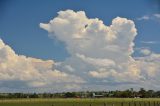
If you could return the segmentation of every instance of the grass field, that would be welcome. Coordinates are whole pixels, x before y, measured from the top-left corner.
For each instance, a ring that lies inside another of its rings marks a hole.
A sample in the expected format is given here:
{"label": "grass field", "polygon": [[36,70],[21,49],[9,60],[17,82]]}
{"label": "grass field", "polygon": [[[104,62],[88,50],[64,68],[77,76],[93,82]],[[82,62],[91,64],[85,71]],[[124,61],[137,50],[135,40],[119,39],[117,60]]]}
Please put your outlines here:
{"label": "grass field", "polygon": [[0,106],[160,106],[160,99],[143,99],[139,98],[133,99],[128,98],[124,99],[120,98],[108,98],[106,99],[16,99],[4,100],[0,100]]}

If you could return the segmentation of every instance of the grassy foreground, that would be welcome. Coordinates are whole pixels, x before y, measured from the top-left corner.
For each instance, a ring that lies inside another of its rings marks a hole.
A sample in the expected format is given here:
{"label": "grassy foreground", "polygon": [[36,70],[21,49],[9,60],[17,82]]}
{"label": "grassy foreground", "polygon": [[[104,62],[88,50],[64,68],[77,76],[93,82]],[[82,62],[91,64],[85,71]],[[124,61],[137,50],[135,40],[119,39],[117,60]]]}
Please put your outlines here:
{"label": "grassy foreground", "polygon": [[148,98],[147,99],[137,98],[133,99],[129,98],[103,98],[99,99],[12,99],[4,100],[0,100],[0,106],[160,106],[160,99],[156,98],[158,99]]}

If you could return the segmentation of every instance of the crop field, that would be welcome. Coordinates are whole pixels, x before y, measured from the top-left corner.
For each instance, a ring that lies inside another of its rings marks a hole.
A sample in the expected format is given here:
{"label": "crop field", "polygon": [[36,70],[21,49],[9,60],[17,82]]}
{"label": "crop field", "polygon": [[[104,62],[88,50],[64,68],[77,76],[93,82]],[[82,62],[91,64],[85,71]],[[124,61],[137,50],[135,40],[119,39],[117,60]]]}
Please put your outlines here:
{"label": "crop field", "polygon": [[156,98],[158,99],[146,99],[137,98],[133,99],[129,98],[122,99],[124,98],[105,98],[107,99],[103,98],[99,99],[98,98],[96,99],[12,99],[4,100],[0,100],[0,106],[160,106],[160,99]]}

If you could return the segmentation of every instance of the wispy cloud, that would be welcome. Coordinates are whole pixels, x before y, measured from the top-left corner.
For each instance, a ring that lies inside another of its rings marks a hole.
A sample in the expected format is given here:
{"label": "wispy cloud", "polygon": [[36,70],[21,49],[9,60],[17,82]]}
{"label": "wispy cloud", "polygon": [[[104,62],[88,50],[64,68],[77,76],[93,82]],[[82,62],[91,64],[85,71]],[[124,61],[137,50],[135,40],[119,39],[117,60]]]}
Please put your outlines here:
{"label": "wispy cloud", "polygon": [[136,19],[138,20],[149,20],[150,18],[151,17],[144,15],[146,16],[143,16]]}
{"label": "wispy cloud", "polygon": [[147,20],[160,20],[160,14],[158,13],[154,13],[156,14],[146,15],[142,16],[137,18],[138,21]]}
{"label": "wispy cloud", "polygon": [[141,43],[146,44],[160,44],[160,42],[156,41],[141,41]]}
{"label": "wispy cloud", "polygon": [[155,17],[160,19],[160,14],[154,14]]}

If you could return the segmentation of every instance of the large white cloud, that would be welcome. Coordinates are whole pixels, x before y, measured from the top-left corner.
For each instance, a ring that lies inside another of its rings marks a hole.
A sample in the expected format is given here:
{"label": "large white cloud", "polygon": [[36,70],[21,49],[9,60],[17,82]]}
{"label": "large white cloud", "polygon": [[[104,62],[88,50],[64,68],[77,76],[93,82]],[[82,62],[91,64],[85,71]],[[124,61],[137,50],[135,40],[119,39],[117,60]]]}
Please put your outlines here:
{"label": "large white cloud", "polygon": [[[17,55],[12,49],[12,48],[7,45],[5,45],[3,41],[0,38],[0,82],[1,80],[0,86],[5,87],[5,86],[9,86],[14,80],[14,82],[18,81],[23,83],[21,87],[20,85],[19,88],[20,88],[23,86],[32,87],[44,87],[49,86],[53,87],[50,89],[54,89],[54,86],[60,84],[64,83],[69,84],[77,84],[85,82],[79,77],[62,72],[56,69],[55,68],[55,62],[52,60],[44,60],[28,57],[21,55]],[[5,82],[8,82],[9,85],[5,84]],[[17,88],[16,85],[15,88]],[[13,87],[14,89],[14,86]]]}
{"label": "large white cloud", "polygon": [[113,20],[111,25],[109,26],[104,25],[102,21],[97,18],[93,19],[89,19],[85,14],[85,12],[81,11],[75,12],[71,10],[65,10],[67,11],[62,11],[58,12],[58,16],[52,20],[47,24],[40,23],[40,27],[46,30],[50,33],[50,37],[55,37],[59,40],[64,42],[66,45],[66,47],[71,56],[70,58],[63,62],[63,66],[65,64],[69,64],[79,72],[76,73],[81,73],[78,71],[81,71],[83,66],[83,68],[84,76],[88,77],[103,78],[110,79],[112,76],[113,82],[115,82],[120,80],[125,81],[133,81],[137,80],[141,77],[140,75],[140,71],[137,65],[135,60],[131,57],[133,50],[134,43],[133,41],[137,33],[135,26],[133,21],[123,18],[118,17],[114,19]]}
{"label": "large white cloud", "polygon": [[[59,40],[65,43],[67,51],[71,56],[61,63],[58,68],[66,69],[64,66],[69,65],[76,71],[72,71],[73,74],[81,76],[88,82],[88,86],[96,86],[97,83],[108,82],[101,85],[106,87],[106,84],[112,83],[122,83],[119,85],[128,88],[130,86],[125,84],[133,85],[133,86],[137,85],[137,87],[146,85],[149,81],[145,78],[152,76],[153,73],[158,72],[158,68],[159,62],[147,62],[144,60],[153,54],[149,53],[147,57],[137,57],[136,61],[132,55],[134,51],[133,49],[134,45],[134,40],[137,34],[137,30],[136,30],[134,22],[125,18],[118,17],[112,20],[111,26],[104,25],[103,21],[97,18],[93,19],[89,19],[86,15],[84,11],[80,11],[76,12],[71,10],[62,11],[58,12],[58,16],[52,19],[48,24],[40,23],[40,27],[44,29],[49,32],[49,36],[55,38],[55,37]],[[145,64],[147,65],[146,70],[144,71]],[[111,87],[114,88],[115,84]],[[146,81],[146,83],[143,82]]]}

